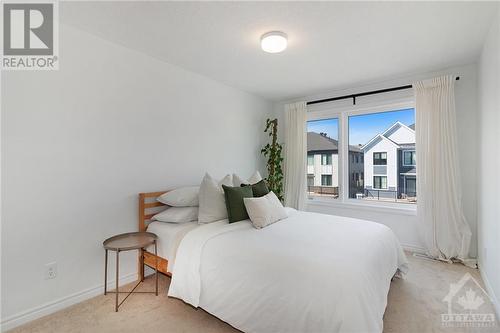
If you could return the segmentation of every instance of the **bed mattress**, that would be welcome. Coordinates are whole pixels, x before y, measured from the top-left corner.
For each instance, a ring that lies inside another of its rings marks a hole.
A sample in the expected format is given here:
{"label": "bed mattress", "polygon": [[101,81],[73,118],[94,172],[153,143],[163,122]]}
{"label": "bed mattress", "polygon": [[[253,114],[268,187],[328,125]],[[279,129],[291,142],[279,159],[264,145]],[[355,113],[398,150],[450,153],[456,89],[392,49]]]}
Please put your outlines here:
{"label": "bed mattress", "polygon": [[[168,223],[155,221],[148,224],[147,231],[155,234],[159,237],[157,242],[158,250],[158,255],[163,258],[169,260],[168,271],[172,269],[176,251],[182,238],[190,231],[198,227],[199,225],[197,221],[186,223]],[[154,253],[154,246],[148,246],[147,251]]]}

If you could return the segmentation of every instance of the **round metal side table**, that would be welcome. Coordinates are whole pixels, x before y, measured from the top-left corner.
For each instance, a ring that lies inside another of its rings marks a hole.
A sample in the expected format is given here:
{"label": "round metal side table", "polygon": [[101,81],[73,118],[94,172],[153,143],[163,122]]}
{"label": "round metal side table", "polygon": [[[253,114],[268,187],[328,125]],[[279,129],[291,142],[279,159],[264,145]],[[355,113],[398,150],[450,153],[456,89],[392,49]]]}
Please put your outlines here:
{"label": "round metal side table", "polygon": [[[155,257],[157,254],[157,235],[150,232],[132,232],[117,235],[106,239],[103,243],[105,250],[105,271],[104,296],[108,293],[115,293],[115,312],[118,312],[118,309],[123,303],[134,291],[142,281],[140,279],[130,292],[119,292],[119,253],[125,251],[146,249],[145,248],[150,245],[154,245],[155,251]],[[116,287],[115,291],[107,291],[107,279],[108,251],[116,251]],[[138,293],[155,293],[158,297],[158,259],[156,259],[155,272],[155,282],[156,286],[155,291],[135,292]],[[127,296],[118,304],[118,299],[119,293],[127,293]],[[144,265],[144,259],[142,256],[140,259],[142,265]]]}

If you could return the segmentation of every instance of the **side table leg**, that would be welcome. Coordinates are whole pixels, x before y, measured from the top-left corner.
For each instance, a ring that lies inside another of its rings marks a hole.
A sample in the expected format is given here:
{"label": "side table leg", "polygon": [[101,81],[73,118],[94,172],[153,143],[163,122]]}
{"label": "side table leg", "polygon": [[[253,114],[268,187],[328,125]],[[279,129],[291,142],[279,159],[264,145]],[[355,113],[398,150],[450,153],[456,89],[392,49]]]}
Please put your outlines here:
{"label": "side table leg", "polygon": [[105,249],[105,264],[104,281],[104,295],[108,294],[107,293],[107,273],[108,255],[108,249]]}
{"label": "side table leg", "polygon": [[157,247],[157,242],[155,239],[154,243],[155,247],[155,270],[156,288],[156,296],[158,296],[158,264]]}
{"label": "side table leg", "polygon": [[115,301],[115,312],[118,312],[118,305],[119,287],[119,250],[117,250],[116,253],[116,278]]}
{"label": "side table leg", "polygon": [[144,267],[144,248],[140,248],[142,249],[139,249],[139,281],[143,282],[144,280],[144,276],[145,272]]}

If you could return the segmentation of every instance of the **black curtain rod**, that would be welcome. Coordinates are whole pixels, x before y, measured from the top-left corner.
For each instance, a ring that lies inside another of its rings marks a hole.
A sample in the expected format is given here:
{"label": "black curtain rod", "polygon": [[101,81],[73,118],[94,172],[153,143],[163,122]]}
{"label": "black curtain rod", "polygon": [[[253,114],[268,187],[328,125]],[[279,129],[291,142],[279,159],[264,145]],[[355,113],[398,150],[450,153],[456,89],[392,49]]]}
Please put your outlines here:
{"label": "black curtain rod", "polygon": [[[408,89],[412,88],[412,85],[404,85],[406,86],[402,86],[371,91],[354,94],[330,98],[311,101],[310,101],[305,104],[310,105],[335,101],[339,100],[352,98],[353,100],[353,105],[357,104],[356,103],[356,98],[358,97],[377,94],[395,91]],[[456,77],[456,81],[460,79],[460,77]]]}

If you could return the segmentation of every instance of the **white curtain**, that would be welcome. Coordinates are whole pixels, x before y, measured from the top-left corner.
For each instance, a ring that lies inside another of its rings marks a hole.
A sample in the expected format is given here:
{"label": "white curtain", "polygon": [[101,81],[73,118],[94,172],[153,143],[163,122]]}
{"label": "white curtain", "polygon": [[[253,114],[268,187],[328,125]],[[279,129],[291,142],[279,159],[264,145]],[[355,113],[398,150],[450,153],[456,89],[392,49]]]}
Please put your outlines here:
{"label": "white curtain", "polygon": [[285,206],[292,207],[300,210],[304,209],[306,194],[306,147],[307,143],[306,130],[307,115],[306,102],[298,102],[285,105],[285,134],[284,157],[284,190]]}
{"label": "white curtain", "polygon": [[467,264],[471,235],[471,231],[462,211],[462,197],[457,146],[458,148],[457,136],[454,88],[455,79],[451,76],[445,76],[413,83],[416,99],[416,127],[417,169],[417,191],[418,195],[417,212],[420,231],[427,248],[427,254],[433,258],[449,261],[455,258]]}

